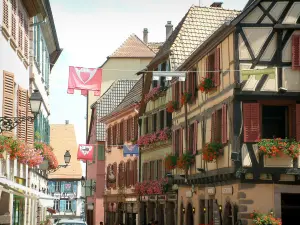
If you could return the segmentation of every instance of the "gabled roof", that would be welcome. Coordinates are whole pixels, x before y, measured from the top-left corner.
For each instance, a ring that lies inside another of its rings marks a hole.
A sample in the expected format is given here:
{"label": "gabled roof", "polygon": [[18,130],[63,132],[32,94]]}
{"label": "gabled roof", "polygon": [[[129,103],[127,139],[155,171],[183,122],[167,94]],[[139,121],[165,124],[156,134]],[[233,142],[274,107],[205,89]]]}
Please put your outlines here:
{"label": "gabled roof", "polygon": [[[96,128],[97,132],[97,141],[105,141],[105,127],[103,123],[98,122],[100,119],[108,114],[117,107],[132,88],[132,87],[136,84],[137,80],[115,80],[108,90],[90,107],[92,108],[96,108],[97,113],[97,117],[93,119],[97,119],[97,124]],[[93,121],[91,119],[90,124],[91,125]]]}
{"label": "gabled roof", "polygon": [[109,56],[109,58],[151,58],[155,56],[155,52],[150,48],[141,40],[134,34],[133,34],[129,36],[125,41],[114,53]]}
{"label": "gabled roof", "polygon": [[[132,106],[136,104],[139,104],[142,98],[143,82],[143,78],[142,76],[128,93],[119,105],[110,113],[105,116],[105,117],[109,117],[114,115],[115,114],[127,109]],[[102,118],[104,119],[106,118]]]}
{"label": "gabled roof", "polygon": [[192,6],[177,26],[171,35],[168,39],[163,45],[155,57],[152,61],[153,63],[155,61],[163,55],[169,50],[171,50],[170,56],[170,60],[171,70],[176,70],[188,57],[195,49],[199,46],[216,30],[223,24],[227,21],[229,21],[236,17],[241,11],[234,10],[224,9],[220,7],[206,7]]}

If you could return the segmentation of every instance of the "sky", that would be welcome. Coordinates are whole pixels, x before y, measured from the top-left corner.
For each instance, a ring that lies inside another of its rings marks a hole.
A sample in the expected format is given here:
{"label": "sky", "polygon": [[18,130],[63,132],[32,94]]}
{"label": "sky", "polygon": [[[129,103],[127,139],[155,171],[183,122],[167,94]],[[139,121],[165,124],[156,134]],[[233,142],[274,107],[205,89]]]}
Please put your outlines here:
{"label": "sky", "polygon": [[[86,111],[86,98],[80,95],[78,90],[72,95],[67,95],[68,71],[69,66],[79,66],[91,68],[95,68],[101,65],[105,61],[107,56],[111,54],[133,33],[142,39],[143,35],[143,29],[148,28],[149,33],[148,39],[151,43],[156,41],[160,42],[164,41],[166,36],[165,27],[166,21],[171,21],[175,28],[178,23],[192,5],[199,5],[199,0],[50,0],[53,15],[60,47],[64,49],[52,71],[50,82],[50,105],[51,109],[50,124],[63,124],[68,119],[70,124],[74,124],[78,144],[85,143]],[[247,0],[224,0],[223,8],[241,10],[247,2]],[[200,0],[201,6],[209,6],[214,1],[208,0]]]}

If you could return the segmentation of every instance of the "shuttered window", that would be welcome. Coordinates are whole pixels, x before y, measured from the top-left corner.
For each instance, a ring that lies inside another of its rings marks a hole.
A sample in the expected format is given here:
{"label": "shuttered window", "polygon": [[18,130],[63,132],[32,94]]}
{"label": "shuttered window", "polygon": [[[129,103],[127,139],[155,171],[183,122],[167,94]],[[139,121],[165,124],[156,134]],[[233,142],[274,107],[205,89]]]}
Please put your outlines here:
{"label": "shuttered window", "polygon": [[19,8],[18,12],[19,18],[18,35],[18,49],[21,53],[25,52],[23,51],[24,43],[23,45],[24,39],[24,15],[23,13]]}
{"label": "shuttered window", "polygon": [[123,134],[124,130],[124,126],[123,128],[124,122],[122,121],[119,125],[119,143],[123,145],[124,141],[124,132]]}
{"label": "shuttered window", "polygon": [[111,183],[109,181],[109,176],[111,172],[111,165],[110,163],[107,167],[106,176],[106,185],[107,189],[110,189],[111,187]]}
{"label": "shuttered window", "polygon": [[135,125],[134,122],[135,124],[135,119],[133,118],[131,118],[131,134],[130,141],[132,141],[135,137]]}
{"label": "shuttered window", "polygon": [[258,142],[260,139],[260,107],[259,103],[243,103],[243,109],[244,133],[244,142]]}
{"label": "shuttered window", "polygon": [[157,163],[157,178],[158,180],[163,178],[163,171],[162,160],[158,160]]}
{"label": "shuttered window", "polygon": [[126,163],[126,187],[130,187],[131,184],[130,181],[131,174],[129,173],[131,173],[130,168],[130,164],[131,160],[128,160]]}
{"label": "shuttered window", "polygon": [[194,68],[193,71],[189,72],[188,71],[186,82],[187,93],[188,91],[192,96],[192,102],[196,102],[194,100],[196,99],[197,95],[197,88],[198,90],[197,81],[197,71],[196,73],[197,68]]}
{"label": "shuttered window", "polygon": [[[15,99],[15,90],[14,75],[10,73],[4,71],[3,78],[3,109],[2,114],[3,112],[3,117],[14,117],[14,111],[15,107],[14,103]],[[12,131],[8,131],[10,132],[5,132],[4,135],[12,135]]]}
{"label": "shuttered window", "polygon": [[151,161],[150,164],[150,180],[155,180],[156,179],[155,174],[155,161]]}
{"label": "shuttered window", "polygon": [[300,70],[300,35],[293,35],[292,38],[292,69],[295,70]]}
{"label": "shuttered window", "polygon": [[157,114],[156,113],[152,115],[152,132],[156,132],[157,130]]}
{"label": "shuttered window", "polygon": [[165,125],[164,126],[165,122],[165,116],[166,110],[161,110],[159,113],[159,128],[160,130],[164,129]]}
{"label": "shuttered window", "polygon": [[133,139],[137,140],[138,138],[138,126],[139,128],[138,124],[139,118],[140,117],[136,116],[134,118],[134,138]]}
{"label": "shuttered window", "polygon": [[[27,120],[26,127],[26,140],[27,144],[33,145],[34,143],[34,122],[28,121]],[[33,113],[32,113],[30,104],[29,97],[27,97],[27,117],[34,117]],[[48,126],[46,118],[45,119],[45,128],[44,132],[46,135],[46,133]]]}
{"label": "shuttered window", "polygon": [[148,134],[149,132],[148,119],[148,117],[144,118],[144,128],[145,126],[144,130],[145,134]]}
{"label": "shuttered window", "polygon": [[211,138],[212,142],[216,142],[221,143],[222,135],[222,110],[218,110],[212,113],[211,124]]}
{"label": "shuttered window", "polygon": [[132,121],[132,117],[129,117],[127,121],[127,141],[131,141],[132,129],[132,125],[133,125]]}
{"label": "shuttered window", "polygon": [[116,144],[118,145],[122,144],[120,142],[120,124],[119,122],[116,126],[117,131],[116,132]]}
{"label": "shuttered window", "polygon": [[107,147],[110,147],[112,144],[111,139],[112,141],[111,137],[112,139],[112,128],[110,127],[108,127],[107,132]]}
{"label": "shuttered window", "polygon": [[193,152],[194,142],[194,137],[195,139],[194,134],[194,124],[191,124],[188,129],[188,145],[189,149],[188,149],[191,153]]}
{"label": "shuttered window", "polygon": [[134,158],[133,165],[133,185],[135,185],[138,181],[138,162],[137,157],[135,160]]}
{"label": "shuttered window", "polygon": [[120,162],[118,170],[118,186],[121,188],[125,187],[125,173],[124,162],[122,162],[124,161]]}
{"label": "shuttered window", "polygon": [[117,171],[118,171],[117,167],[117,163],[116,162],[112,165],[112,169],[115,179],[115,180],[112,184],[112,188],[115,189],[116,189],[117,185],[117,179],[118,175]]}
{"label": "shuttered window", "polygon": [[9,32],[9,4],[8,0],[2,0],[3,4],[3,27],[7,30],[5,31]]}
{"label": "shuttered window", "polygon": [[206,77],[207,77],[211,78],[213,82],[216,87],[220,85],[220,48],[216,48],[206,59]]}
{"label": "shuttered window", "polygon": [[183,133],[183,129],[181,128],[178,129],[173,132],[174,137],[173,135],[173,149],[175,150],[174,153],[177,157],[178,156],[182,155],[183,151],[183,136],[182,138]]}
{"label": "shuttered window", "polygon": [[117,145],[117,125],[115,125],[113,126],[112,139],[113,140],[112,143],[113,145]]}
{"label": "shuttered window", "polygon": [[[28,102],[27,95],[27,90],[23,89],[20,87],[18,87],[17,96],[17,113],[18,117],[23,117],[23,118],[27,116],[27,100]],[[26,142],[26,125],[27,127],[26,121],[24,121],[18,125],[17,128],[17,135],[18,139],[23,141]]]}
{"label": "shuttered window", "polygon": [[15,43],[16,45],[17,43],[17,35],[18,23],[17,16],[18,18],[17,12],[18,14],[17,5],[17,0],[12,0],[11,3],[12,7],[11,16],[11,34],[12,38]]}
{"label": "shuttered window", "polygon": [[300,104],[296,104],[296,141],[298,141],[299,143],[300,139]]}
{"label": "shuttered window", "polygon": [[225,103],[222,107],[222,143],[225,144],[226,144],[228,139],[227,134],[227,106]]}
{"label": "shuttered window", "polygon": [[127,142],[128,139],[127,134],[127,120],[124,120],[123,123],[123,131],[124,139],[123,137],[125,143],[126,142]]}

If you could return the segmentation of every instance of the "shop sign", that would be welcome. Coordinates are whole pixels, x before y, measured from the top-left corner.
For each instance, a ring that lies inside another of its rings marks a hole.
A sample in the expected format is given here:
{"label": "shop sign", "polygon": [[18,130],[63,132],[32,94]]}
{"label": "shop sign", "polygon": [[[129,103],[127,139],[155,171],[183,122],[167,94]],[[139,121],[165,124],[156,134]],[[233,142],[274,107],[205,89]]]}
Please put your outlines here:
{"label": "shop sign", "polygon": [[177,201],[177,194],[168,194],[167,197],[168,201]]}
{"label": "shop sign", "polygon": [[215,195],[215,187],[208,187],[207,190],[207,194],[210,195]]}
{"label": "shop sign", "polygon": [[149,197],[148,199],[148,196],[141,196],[140,199],[140,201],[144,201],[142,202],[147,201],[148,201]]}
{"label": "shop sign", "polygon": [[223,187],[222,190],[222,194],[231,195],[233,194],[233,187],[231,186],[229,187]]}
{"label": "shop sign", "polygon": [[[128,202],[136,202],[138,200],[135,198],[125,198],[125,201]],[[145,197],[146,197],[146,196],[145,195]]]}
{"label": "shop sign", "polygon": [[166,201],[166,196],[164,195],[158,195],[157,198],[158,201]]}
{"label": "shop sign", "polygon": [[151,195],[153,196],[149,196],[149,200],[152,201],[156,201],[157,199],[157,195]]}

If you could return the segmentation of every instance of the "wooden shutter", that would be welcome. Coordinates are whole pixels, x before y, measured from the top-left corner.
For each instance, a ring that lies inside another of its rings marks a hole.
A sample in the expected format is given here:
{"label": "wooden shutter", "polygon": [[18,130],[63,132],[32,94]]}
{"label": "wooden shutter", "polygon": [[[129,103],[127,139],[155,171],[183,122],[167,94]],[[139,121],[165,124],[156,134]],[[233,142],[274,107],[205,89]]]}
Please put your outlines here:
{"label": "wooden shutter", "polygon": [[225,144],[226,144],[228,139],[227,134],[227,106],[225,103],[222,107],[222,132],[221,130],[222,134],[222,143]]}
{"label": "wooden shutter", "polygon": [[23,49],[24,45],[23,46],[24,38],[24,28],[23,30],[24,24],[24,17],[23,13],[19,8],[18,12],[19,18],[18,35],[18,50],[22,53],[23,53]]}
{"label": "wooden shutter", "polygon": [[132,123],[131,128],[131,139],[132,141],[135,137],[135,128],[134,130],[135,126],[134,122],[135,120],[132,116],[131,121],[131,125]]}
{"label": "wooden shutter", "polygon": [[211,77],[208,75],[210,74],[209,69],[209,58],[207,55],[206,59],[205,64],[206,62],[206,78],[207,78]]}
{"label": "wooden shutter", "polygon": [[244,133],[244,142],[258,142],[260,139],[260,107],[259,103],[243,103],[243,109]]}
{"label": "wooden shutter", "polygon": [[120,123],[116,124],[116,144],[119,145],[120,143]]}
{"label": "wooden shutter", "polygon": [[107,167],[106,179],[106,183],[107,189],[110,189],[111,187],[109,180],[109,176],[111,168],[111,167],[110,163]]}
{"label": "wooden shutter", "polygon": [[7,33],[9,32],[9,4],[8,0],[3,0],[3,22],[2,24],[5,29],[6,29]]}
{"label": "wooden shutter", "polygon": [[[20,87],[18,87],[17,96],[17,116],[19,117],[23,117],[23,118],[27,116],[27,90],[23,89]],[[26,121],[24,121],[17,126],[17,135],[18,139],[22,140],[22,141],[26,142]]]}
{"label": "wooden shutter", "polygon": [[[24,56],[27,61],[28,61],[29,57],[29,28],[28,19],[29,18],[25,17],[24,22]],[[48,82],[46,79],[46,83],[48,86],[47,82]]]}
{"label": "wooden shutter", "polygon": [[216,48],[215,52],[214,71],[215,69],[214,74],[214,78],[215,86],[219,86],[220,84],[220,48]]}
{"label": "wooden shutter", "polygon": [[172,84],[172,101],[176,101],[176,84],[174,81]]}
{"label": "wooden shutter", "polygon": [[[27,120],[26,127],[26,140],[27,144],[33,145],[34,143],[34,122],[28,121]],[[27,99],[27,115],[28,117],[32,117],[34,116],[31,110],[31,104],[30,106],[29,96]],[[47,127],[46,120],[45,118],[45,126],[44,130],[46,131]]]}
{"label": "wooden shutter", "polygon": [[197,76],[195,72],[192,72],[190,76],[191,76],[191,89],[192,99],[195,99],[196,95],[195,97],[195,91],[197,87],[196,86],[196,76]]}
{"label": "wooden shutter", "polygon": [[172,131],[172,150],[173,154],[176,154],[176,133],[175,132],[177,131]]}
{"label": "wooden shutter", "polygon": [[17,12],[18,14],[17,7],[17,0],[12,0],[11,3],[12,8],[11,13],[11,35],[12,39],[15,43],[16,45],[17,43],[17,31],[18,23],[17,16],[18,18]]}
{"label": "wooden shutter", "polygon": [[194,124],[193,129],[194,127],[194,132],[193,147],[193,154],[196,155],[197,153],[197,149],[198,133],[198,121],[195,121]]}
{"label": "wooden shutter", "polygon": [[179,86],[178,90],[179,90],[177,94],[178,94],[179,107],[181,107],[182,106],[181,101],[182,87],[183,85],[181,81],[177,81],[178,83],[178,88]]}
{"label": "wooden shutter", "polygon": [[127,132],[127,120],[124,120],[123,122],[124,126],[123,124],[123,129],[124,131],[123,130],[124,134],[124,142],[127,142],[128,141]]}
{"label": "wooden shutter", "polygon": [[139,160],[135,159],[133,165],[133,185],[135,185],[137,183],[138,179],[138,161]]}
{"label": "wooden shutter", "polygon": [[130,161],[128,160],[126,163],[126,187],[130,187],[130,166],[129,165]]}
{"label": "wooden shutter", "polygon": [[183,153],[183,128],[180,128],[179,131],[179,155],[181,156]]}
{"label": "wooden shutter", "polygon": [[191,92],[190,88],[189,84],[190,86],[191,80],[190,82],[191,77],[191,73],[189,72],[188,71],[186,75],[185,86],[185,91],[187,92]]}
{"label": "wooden shutter", "polygon": [[134,139],[137,139],[138,137],[138,120],[139,120],[138,116],[135,116],[134,119]]}
{"label": "wooden shutter", "polygon": [[215,140],[215,134],[216,136],[215,129],[216,117],[216,113],[215,110],[212,114],[211,119],[211,142],[214,142]]}
{"label": "wooden shutter", "polygon": [[118,175],[117,170],[117,165],[116,161],[113,165],[113,172],[115,176],[116,180],[115,181],[113,184],[113,189],[116,189],[117,185],[117,179]]}
{"label": "wooden shutter", "polygon": [[[15,96],[14,91],[15,93],[14,86],[15,88],[14,79],[14,75],[10,73],[4,71],[3,78],[3,112],[2,110],[3,117],[14,117],[14,101]],[[5,132],[4,135],[6,135],[10,136],[14,133],[11,131],[7,132]]]}
{"label": "wooden shutter", "polygon": [[299,143],[300,139],[300,104],[296,104],[296,141],[298,141]]}
{"label": "wooden shutter", "polygon": [[132,126],[131,122],[131,118],[133,117],[130,116],[127,121],[127,140],[129,143],[131,136],[131,124]]}
{"label": "wooden shutter", "polygon": [[295,70],[300,70],[300,35],[293,35],[292,38],[292,69]]}

